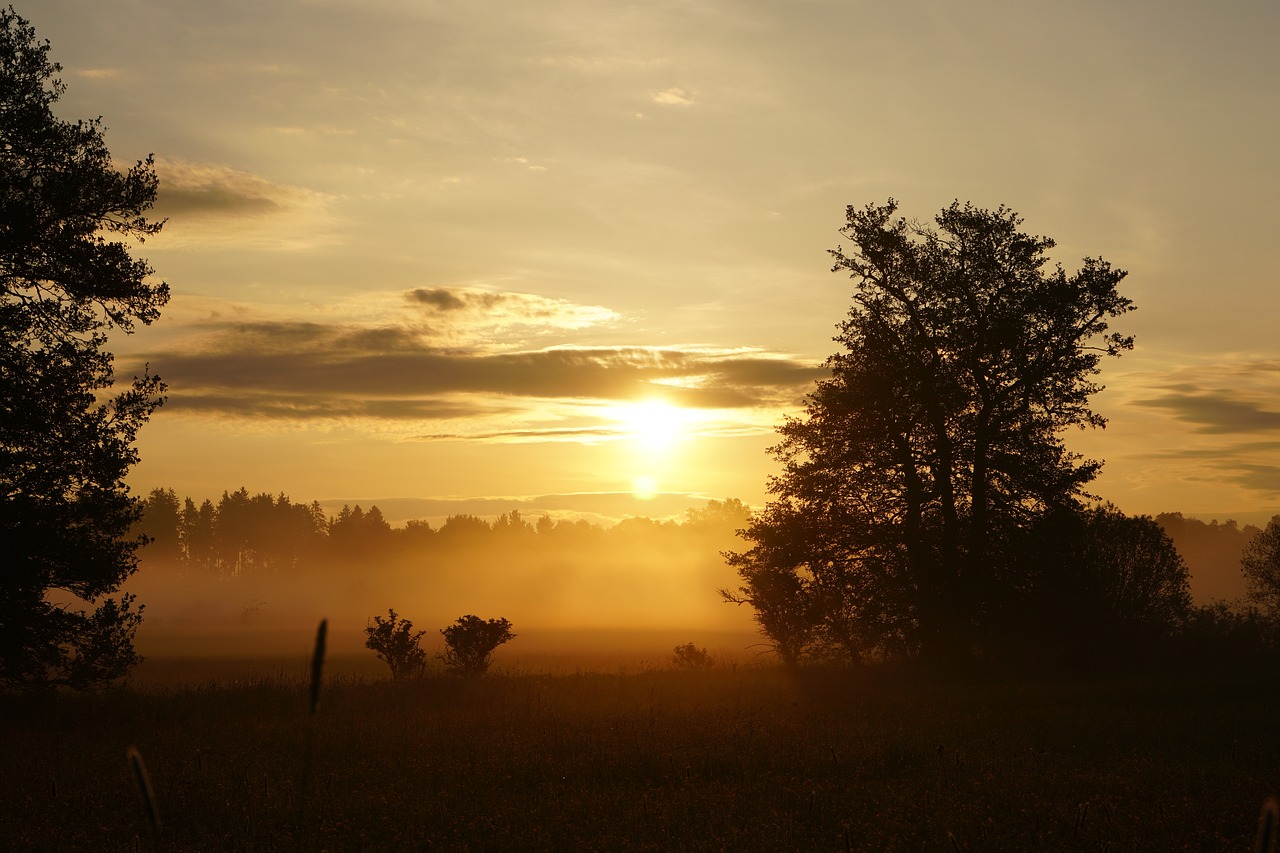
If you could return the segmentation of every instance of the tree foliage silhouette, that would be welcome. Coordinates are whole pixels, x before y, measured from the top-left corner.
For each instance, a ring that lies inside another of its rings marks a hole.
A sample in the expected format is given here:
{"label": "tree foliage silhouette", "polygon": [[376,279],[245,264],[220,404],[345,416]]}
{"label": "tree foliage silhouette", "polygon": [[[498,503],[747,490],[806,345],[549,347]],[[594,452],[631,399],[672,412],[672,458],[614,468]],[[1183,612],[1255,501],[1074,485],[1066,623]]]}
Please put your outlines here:
{"label": "tree foliage silhouette", "polygon": [[373,623],[366,627],[366,647],[374,651],[378,658],[389,666],[394,680],[419,675],[425,666],[426,654],[419,644],[426,631],[414,632],[412,621],[398,617],[392,608],[387,619],[377,616],[373,617]]}
{"label": "tree foliage silhouette", "polygon": [[131,596],[109,597],[136,568],[136,551],[146,538],[130,531],[141,510],[122,480],[136,460],[135,435],[162,400],[163,384],[150,374],[117,385],[106,346],[108,330],[132,331],[137,323],[151,324],[168,298],[167,285],[148,281],[153,270],[143,261],[132,258],[124,239],[139,240],[157,233],[163,225],[144,216],[156,198],[157,180],[150,158],[118,172],[105,145],[101,120],[66,122],[55,117],[51,108],[64,91],[59,65],[48,60],[49,47],[11,7],[0,11],[0,539],[5,551],[0,577],[0,684],[90,686],[122,676],[138,659],[131,642],[141,615]]}
{"label": "tree foliage silhouette", "polygon": [[1061,508],[1022,531],[1023,541],[1009,560],[1014,568],[1006,573],[1008,611],[996,619],[1008,646],[1046,662],[1093,665],[1126,659],[1128,651],[1140,652],[1167,641],[1192,613],[1188,570],[1172,539],[1156,520],[1147,516],[1128,516],[1109,504],[1082,509]]}
{"label": "tree foliage silhouette", "polygon": [[697,646],[693,641],[674,646],[671,661],[673,667],[684,670],[705,670],[714,667],[714,661],[706,648]]}
{"label": "tree foliage silhouette", "polygon": [[1259,606],[1265,614],[1274,619],[1280,617],[1280,516],[1275,516],[1246,545],[1241,557],[1241,568],[1245,579],[1247,599]]}
{"label": "tree foliage silhouette", "polygon": [[480,675],[486,672],[491,663],[490,656],[498,646],[514,639],[516,635],[511,632],[511,623],[506,618],[483,620],[473,615],[466,615],[456,620],[455,624],[440,630],[446,642],[446,650],[440,657],[451,671],[465,675]]}
{"label": "tree foliage silhouette", "polygon": [[[751,549],[730,556],[746,584],[730,597],[769,605],[774,612],[813,613],[815,637],[857,658],[869,650],[896,649],[934,659],[964,657],[975,651],[995,607],[1013,579],[1002,576],[1016,533],[1055,508],[1076,506],[1101,464],[1066,451],[1061,434],[1068,427],[1101,427],[1106,421],[1089,408],[1100,360],[1132,348],[1132,339],[1109,331],[1108,321],[1133,309],[1116,287],[1126,274],[1100,259],[1086,258],[1078,272],[1068,276],[1061,267],[1045,268],[1053,240],[1023,233],[1018,215],[1004,206],[992,211],[955,203],[937,214],[935,228],[897,217],[894,200],[848,210],[842,233],[853,245],[833,250],[834,270],[854,280],[853,304],[836,340],[844,349],[827,360],[831,374],[808,396],[803,417],[786,420],[773,454],[784,467],[769,485],[773,498],[746,530]],[[792,597],[788,602],[773,601],[776,592]],[[780,584],[779,572],[794,579]]]}

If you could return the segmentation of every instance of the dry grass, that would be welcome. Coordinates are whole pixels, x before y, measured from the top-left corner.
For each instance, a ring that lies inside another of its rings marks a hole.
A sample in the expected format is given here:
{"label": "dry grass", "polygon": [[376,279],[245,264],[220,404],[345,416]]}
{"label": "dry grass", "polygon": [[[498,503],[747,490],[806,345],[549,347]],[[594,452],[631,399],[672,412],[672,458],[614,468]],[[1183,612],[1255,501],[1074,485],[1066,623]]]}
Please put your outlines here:
{"label": "dry grass", "polygon": [[1280,785],[1280,683],[1254,675],[1028,683],[945,684],[894,673],[811,672],[796,680],[775,669],[722,668],[705,672],[500,676],[474,680],[434,677],[407,684],[327,679],[318,713],[308,723],[308,679],[271,677],[240,685],[212,684],[77,696],[6,697],[0,722],[0,835],[15,849],[132,850],[151,836],[124,754],[132,744],[145,756],[164,825],[155,846],[164,850],[1019,850],[1249,850],[1261,802]]}

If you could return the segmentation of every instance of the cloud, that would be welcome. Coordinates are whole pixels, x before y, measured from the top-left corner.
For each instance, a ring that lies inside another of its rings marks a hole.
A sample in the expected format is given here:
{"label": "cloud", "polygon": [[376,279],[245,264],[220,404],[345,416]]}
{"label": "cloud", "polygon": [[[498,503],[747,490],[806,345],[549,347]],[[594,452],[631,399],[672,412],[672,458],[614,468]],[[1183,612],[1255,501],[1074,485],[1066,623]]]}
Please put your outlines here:
{"label": "cloud", "polygon": [[667,106],[673,106],[688,107],[694,104],[691,94],[680,88],[676,87],[672,87],[657,93],[652,96],[652,100],[656,103]]}
{"label": "cloud", "polygon": [[112,79],[122,76],[124,73],[121,69],[115,68],[88,68],[75,71],[75,76],[85,79]]}
{"label": "cloud", "polygon": [[156,163],[159,188],[153,212],[156,218],[170,219],[158,240],[171,247],[186,244],[235,244],[280,247],[304,247],[320,242],[333,243],[330,196],[300,187],[273,182],[265,178],[222,165],[158,159]]}
{"label": "cloud", "polygon": [[1177,420],[1194,425],[1196,432],[1208,434],[1247,434],[1280,431],[1280,412],[1273,407],[1274,401],[1280,398],[1280,360],[1244,357],[1237,359],[1184,367],[1161,378],[1151,396],[1134,400],[1135,405],[1167,412]]}
{"label": "cloud", "polygon": [[541,441],[548,442],[560,441],[587,442],[611,439],[618,435],[617,429],[610,427],[557,427],[553,428],[537,428],[471,433],[441,433],[420,435],[418,438],[425,441],[462,439],[488,441],[511,442]]}
{"label": "cloud", "polygon": [[1236,482],[1248,489],[1270,495],[1280,494],[1280,466],[1251,463],[1241,463],[1238,467]]}
{"label": "cloud", "polygon": [[476,406],[441,400],[395,399],[359,399],[337,396],[317,397],[311,394],[283,393],[276,391],[268,393],[246,389],[236,393],[205,393],[172,395],[165,406],[165,411],[189,414],[206,414],[229,415],[258,420],[301,421],[324,419],[427,420],[450,419],[476,416]]}
{"label": "cloud", "polygon": [[578,329],[619,320],[620,316],[612,310],[599,306],[585,306],[563,300],[524,293],[487,291],[475,288],[451,287],[414,289],[407,294],[409,303],[420,308],[425,317],[436,322],[466,322],[491,326],[523,324],[570,329]]}
{"label": "cloud", "polygon": [[1160,447],[1143,446],[1134,457],[1179,479],[1200,484],[1228,484],[1255,493],[1272,496],[1280,494],[1280,467],[1265,463],[1280,449],[1280,408],[1273,404],[1280,396],[1280,360],[1243,356],[1202,364],[1194,364],[1173,369],[1151,380],[1147,393],[1136,392],[1130,405],[1162,413],[1187,426],[1172,445]]}
{"label": "cloud", "polygon": [[[619,428],[591,409],[604,404],[661,397],[678,406],[699,409],[742,410],[793,406],[824,370],[811,362],[760,350],[695,347],[600,347],[566,346],[498,351],[476,347],[441,346],[428,332],[406,325],[363,326],[305,321],[265,320],[250,322],[207,322],[199,336],[180,346],[140,354],[122,365],[124,374],[148,361],[170,386],[169,412],[297,422],[348,418],[415,423],[430,421],[451,425],[420,438],[465,437],[481,440],[524,441],[598,440],[616,435]],[[445,315],[464,313],[490,304],[497,310],[528,310],[548,323],[562,321],[565,305],[525,294],[503,294],[423,288],[410,293],[410,301]],[[548,416],[548,404],[560,410]]]}
{"label": "cloud", "polygon": [[496,353],[435,347],[412,330],[392,327],[362,328],[279,322],[243,325],[214,334],[199,350],[159,352],[147,356],[173,383],[208,389],[245,389],[269,392],[354,395],[360,397],[415,396],[461,393],[546,398],[633,400],[658,394],[685,406],[734,407],[776,402],[773,390],[807,384],[820,374],[817,368],[767,355],[649,347],[561,348]]}
{"label": "cloud", "polygon": [[192,216],[257,216],[314,206],[324,200],[322,195],[298,188],[271,182],[261,177],[219,165],[190,163],[186,161],[160,160],[156,166],[160,184],[156,209],[159,215],[177,218]]}
{"label": "cloud", "polygon": [[519,165],[525,167],[528,171],[541,172],[549,171],[547,166],[538,164],[531,164],[526,156],[505,158],[505,162]]}
{"label": "cloud", "polygon": [[643,70],[671,65],[668,57],[627,57],[614,54],[603,55],[560,54],[543,56],[531,61],[543,67],[559,68],[590,73]]}
{"label": "cloud", "polygon": [[1216,434],[1266,432],[1280,429],[1280,412],[1270,410],[1255,402],[1237,398],[1232,392],[1220,390],[1206,391],[1182,386],[1157,397],[1135,401],[1135,405],[1165,410],[1176,419],[1196,425],[1198,432]]}

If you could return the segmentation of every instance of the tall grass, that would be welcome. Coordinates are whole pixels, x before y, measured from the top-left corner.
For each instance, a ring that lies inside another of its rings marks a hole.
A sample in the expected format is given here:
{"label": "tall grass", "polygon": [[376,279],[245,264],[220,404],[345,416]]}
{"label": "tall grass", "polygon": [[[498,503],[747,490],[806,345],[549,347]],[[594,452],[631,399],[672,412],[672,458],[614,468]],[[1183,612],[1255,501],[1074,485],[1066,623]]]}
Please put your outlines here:
{"label": "tall grass", "polygon": [[146,757],[157,802],[164,810],[165,850],[366,849],[519,850],[1247,850],[1255,840],[1259,804],[1280,786],[1280,683],[1250,676],[1154,677],[1133,681],[939,683],[903,673],[810,672],[794,678],[774,669],[491,676],[476,680],[431,677],[410,683],[334,681],[325,685],[323,710],[309,718],[311,688],[304,678],[79,696],[8,697],[0,707],[0,835],[12,849],[129,850],[142,829],[136,792],[120,772],[120,756],[131,743]]}

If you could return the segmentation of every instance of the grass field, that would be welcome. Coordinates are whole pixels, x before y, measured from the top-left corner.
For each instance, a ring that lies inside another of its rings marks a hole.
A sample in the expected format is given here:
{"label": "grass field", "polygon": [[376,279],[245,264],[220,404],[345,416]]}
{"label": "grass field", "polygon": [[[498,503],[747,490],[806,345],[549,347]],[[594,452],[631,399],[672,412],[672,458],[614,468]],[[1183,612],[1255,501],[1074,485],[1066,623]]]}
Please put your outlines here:
{"label": "grass field", "polygon": [[[8,849],[59,850],[885,850],[1191,850],[1250,850],[1262,799],[1280,789],[1280,680],[1260,674],[1137,677],[1045,682],[991,680],[945,683],[899,672],[808,671],[795,678],[777,669],[738,666],[705,672],[649,671],[547,675],[503,673],[472,681],[439,676],[401,684],[344,677],[326,684],[317,716],[308,717],[305,685],[286,676],[257,676],[251,681],[113,690],[96,695],[0,696],[0,836]],[[152,831],[125,756],[135,744],[148,766],[163,826]]]}

